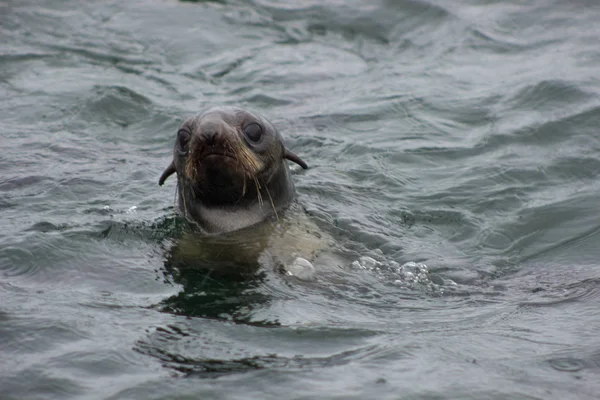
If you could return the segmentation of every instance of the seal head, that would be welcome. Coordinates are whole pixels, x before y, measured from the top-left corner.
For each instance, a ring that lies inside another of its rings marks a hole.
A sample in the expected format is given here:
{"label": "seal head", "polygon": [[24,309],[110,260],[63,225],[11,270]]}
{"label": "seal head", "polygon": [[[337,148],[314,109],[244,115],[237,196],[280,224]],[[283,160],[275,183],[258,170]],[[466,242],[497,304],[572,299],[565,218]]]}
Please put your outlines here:
{"label": "seal head", "polygon": [[257,223],[278,212],[290,204],[294,197],[295,190],[285,158],[293,161],[306,170],[307,164],[296,155],[285,148],[282,137],[271,123],[261,116],[239,108],[218,108],[212,109],[186,120],[178,130],[173,153],[173,160],[158,180],[160,186],[173,173],[177,174],[177,195],[179,208],[185,217],[210,234],[237,230]]}

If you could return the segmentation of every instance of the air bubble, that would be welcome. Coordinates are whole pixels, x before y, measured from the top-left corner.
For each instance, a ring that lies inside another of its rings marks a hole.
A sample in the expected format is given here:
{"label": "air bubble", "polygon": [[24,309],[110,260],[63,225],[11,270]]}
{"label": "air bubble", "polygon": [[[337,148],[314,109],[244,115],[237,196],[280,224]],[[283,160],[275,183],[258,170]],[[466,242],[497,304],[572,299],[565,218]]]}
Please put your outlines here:
{"label": "air bubble", "polygon": [[296,257],[292,263],[285,267],[287,275],[295,277],[302,280],[310,280],[314,279],[315,274],[316,270],[314,266],[311,262],[304,258],[300,257]]}

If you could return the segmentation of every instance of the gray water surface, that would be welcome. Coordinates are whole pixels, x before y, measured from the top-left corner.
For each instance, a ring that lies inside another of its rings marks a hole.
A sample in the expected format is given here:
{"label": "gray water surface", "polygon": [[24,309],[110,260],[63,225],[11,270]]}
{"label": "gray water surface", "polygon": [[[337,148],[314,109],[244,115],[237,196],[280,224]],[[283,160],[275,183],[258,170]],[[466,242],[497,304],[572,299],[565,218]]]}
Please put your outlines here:
{"label": "gray water surface", "polygon": [[[600,6],[594,1],[255,1],[24,1],[0,3],[0,224],[0,391],[2,399],[509,399],[596,399],[600,390],[600,182]],[[314,280],[303,281],[266,267],[232,276],[174,262],[172,256],[186,227],[173,211],[175,179],[159,188],[157,178],[169,162],[176,130],[184,118],[215,105],[236,105],[252,109],[268,117],[285,136],[287,145],[312,167],[305,172],[293,167],[299,203],[323,233],[332,237],[339,262],[323,265]]]}

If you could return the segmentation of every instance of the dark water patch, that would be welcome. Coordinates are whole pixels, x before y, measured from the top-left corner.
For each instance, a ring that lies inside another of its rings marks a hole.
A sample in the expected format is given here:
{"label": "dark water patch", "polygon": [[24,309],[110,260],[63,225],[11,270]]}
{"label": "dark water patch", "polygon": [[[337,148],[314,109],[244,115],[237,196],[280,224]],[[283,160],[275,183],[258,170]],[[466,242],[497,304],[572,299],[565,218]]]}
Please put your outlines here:
{"label": "dark water patch", "polygon": [[[228,82],[253,82],[257,84],[275,84],[279,85],[290,84],[307,79],[318,81],[331,79],[335,77],[356,75],[364,71],[367,67],[364,61],[358,55],[333,47],[312,43],[258,49],[253,58],[271,59],[275,66],[270,68],[258,67],[254,64],[241,62],[232,68],[228,68],[226,73]],[[222,78],[226,74],[220,74]]]}
{"label": "dark water patch", "polygon": [[275,355],[255,356],[251,358],[228,360],[178,360],[177,364],[170,363],[165,366],[176,369],[185,374],[186,377],[209,378],[214,378],[228,374],[241,373],[259,369],[284,369],[293,371],[295,370],[332,367],[337,366],[342,366],[353,361],[354,356],[360,351],[356,350],[321,358],[303,357],[300,356],[291,358],[279,357]]}
{"label": "dark water patch", "polygon": [[597,253],[594,246],[595,241],[600,233],[600,226],[591,225],[589,226],[582,226],[578,229],[576,234],[571,237],[560,240],[542,249],[537,253],[532,254],[530,260],[543,259],[552,257],[556,260],[561,258],[556,254],[566,250],[570,256],[569,258],[573,258],[576,255],[583,255],[587,256],[580,261],[588,263],[592,260],[594,260]]}
{"label": "dark water patch", "polygon": [[139,350],[141,354],[150,355],[161,360],[165,368],[173,369],[187,377],[210,378],[217,378],[225,375],[245,372],[258,369],[263,369],[269,366],[283,366],[282,362],[277,363],[278,359],[274,356],[261,357],[257,356],[250,358],[227,360],[197,360],[186,358],[180,355],[172,354],[155,348],[147,350],[143,344],[139,344]]}
{"label": "dark water patch", "polygon": [[240,101],[251,106],[258,107],[263,107],[289,105],[294,103],[294,99],[279,98],[263,93],[257,93],[251,94],[242,98]]}
{"label": "dark water patch", "polygon": [[563,117],[556,121],[552,121],[541,126],[540,129],[549,130],[553,128],[566,134],[574,131],[574,128],[577,128],[578,135],[582,136],[585,135],[589,135],[590,139],[595,138],[596,140],[592,142],[597,145],[597,131],[595,125],[600,117],[600,106],[594,104],[592,107],[587,107]]}
{"label": "dark water patch", "polygon": [[125,128],[132,124],[138,122],[149,114],[152,102],[144,96],[126,87],[117,86],[109,87],[100,87],[96,86],[93,90],[95,96],[80,111],[80,118],[88,121],[92,121],[103,124],[116,125],[121,128]]}
{"label": "dark water patch", "polygon": [[507,107],[517,110],[531,109],[536,112],[541,112],[554,111],[563,107],[568,104],[570,108],[574,104],[584,104],[598,97],[580,87],[581,83],[579,85],[563,80],[542,80],[519,90],[514,96],[506,101]]}
{"label": "dark water patch", "polygon": [[2,253],[0,260],[1,262],[3,275],[7,277],[25,274],[35,273],[37,268],[32,266],[30,261],[34,257],[32,252],[22,248],[10,246],[3,246]]}
{"label": "dark water patch", "polygon": [[[486,146],[490,142],[486,139],[480,143],[476,143],[471,146],[455,145],[445,146],[417,145],[416,147],[403,150],[406,154],[398,155],[394,158],[398,159],[402,157],[409,157],[413,159],[425,159],[431,162],[431,164],[435,164],[435,161],[452,160],[458,160],[464,157],[470,159],[474,159],[473,157],[487,152]],[[442,170],[448,171],[448,166],[437,166]],[[457,168],[461,168],[460,164]]]}
{"label": "dark water patch", "polygon": [[137,57],[131,54],[141,53],[144,47],[139,45],[132,51],[131,47],[119,49],[123,44],[115,40],[109,51],[102,51],[98,49],[94,49],[96,43],[81,44],[80,46],[74,45],[68,45],[51,43],[47,43],[44,45],[48,48],[66,53],[83,57],[102,64],[118,64],[122,63],[128,65],[149,65],[153,62],[144,57]]}
{"label": "dark water patch", "polygon": [[534,39],[529,38],[525,39],[521,38],[516,38],[503,32],[490,30],[487,28],[478,27],[469,29],[470,35],[466,42],[468,48],[478,52],[489,52],[495,54],[519,54],[528,51],[532,52],[537,51],[541,48],[548,47],[558,44],[560,41],[556,39],[544,39],[540,38]]}
{"label": "dark water patch", "polygon": [[594,212],[595,206],[589,197],[585,196],[577,199],[560,199],[539,202],[542,204],[525,207],[519,213],[519,217],[506,225],[512,226],[510,236],[516,238],[511,251],[518,252],[523,261],[536,258],[547,253],[551,254],[555,250],[568,248],[572,245],[577,245],[597,236],[597,225],[586,218],[579,216],[574,210],[574,205],[587,212]]}
{"label": "dark water patch", "polygon": [[600,297],[600,289],[598,286],[600,279],[591,278],[579,282],[566,284],[563,282],[550,283],[550,286],[546,287],[536,291],[544,300],[531,301],[521,304],[521,306],[538,307],[542,307],[549,306],[553,307],[567,303],[596,300]]}
{"label": "dark water patch", "polygon": [[4,209],[3,210],[11,208],[16,208],[19,206],[18,203],[9,201],[9,200],[0,197],[0,209]]}
{"label": "dark water patch", "polygon": [[[304,119],[305,123],[309,123],[318,131],[325,129],[329,130],[333,130],[337,127],[345,131],[356,132],[362,132],[362,130],[357,128],[364,124],[368,129],[373,130],[373,123],[379,120],[380,116],[372,113],[365,113],[363,109],[363,112],[343,113],[319,114],[309,116]],[[328,139],[328,143],[335,143],[335,140]]]}
{"label": "dark water patch", "polygon": [[59,231],[63,231],[69,228],[68,224],[56,225],[50,222],[44,221],[41,222],[38,222],[34,224],[25,231],[29,231],[46,233]]}
{"label": "dark water patch", "polygon": [[[390,210],[383,219],[389,223],[380,222],[381,227],[386,227],[391,237],[398,236],[397,240],[401,241],[401,237],[407,235],[419,237],[423,235],[427,236],[434,230],[444,236],[446,240],[459,242],[471,237],[478,224],[477,220],[454,210],[447,209],[427,210]],[[397,231],[401,228],[408,229],[405,231]]]}
{"label": "dark water patch", "polygon": [[[320,346],[311,350],[314,355],[310,356],[297,355],[300,349],[311,345],[316,333],[309,329],[272,327],[266,331],[255,326],[239,325],[230,325],[229,334],[215,336],[219,327],[214,323],[198,321],[160,327],[149,333],[148,338],[136,342],[135,351],[158,358],[165,367],[178,371],[187,377],[213,378],[225,375],[251,372],[253,370],[285,368],[287,370],[320,368],[343,365],[362,358],[368,357],[377,350],[371,345],[356,346],[364,339],[372,336],[373,332],[354,330],[319,329],[318,338],[330,343],[330,347]],[[256,349],[247,350],[240,346],[245,332],[253,332],[252,340]],[[264,353],[265,344],[278,338],[279,355],[276,351]],[[194,346],[199,340],[204,346]],[[354,344],[353,349],[346,349]]]}
{"label": "dark water patch", "polygon": [[[105,221],[105,223],[99,225],[100,228],[96,233],[98,237],[109,240],[119,242],[124,242],[130,240],[146,240],[158,242],[169,239],[174,239],[179,237],[190,230],[189,224],[179,215],[171,212],[153,221],[146,223],[142,223],[136,220],[130,221]],[[169,209],[163,209],[164,212],[173,210]]]}
{"label": "dark water patch", "polygon": [[[3,72],[7,72],[9,67],[11,63],[16,63],[20,66],[22,62],[29,62],[33,61],[44,60],[48,58],[52,58],[57,56],[57,53],[53,52],[45,52],[41,51],[35,52],[25,52],[20,49],[15,49],[15,53],[11,53],[7,52],[0,55],[0,62],[8,69]],[[5,77],[6,80],[8,77]]]}
{"label": "dark water patch", "polygon": [[562,372],[576,372],[580,371],[585,367],[585,363],[580,360],[571,358],[555,358],[557,359],[552,359],[548,361],[552,368]]}
{"label": "dark water patch", "polygon": [[36,186],[42,182],[46,182],[53,179],[43,176],[28,176],[24,177],[19,177],[11,178],[4,180],[0,183],[0,191],[10,192],[17,189],[21,189],[26,188],[30,186]]}
{"label": "dark water patch", "polygon": [[219,276],[228,270],[228,265],[215,264],[202,268],[197,267],[193,269],[186,267],[175,270],[171,264],[167,266],[167,279],[183,286],[183,290],[176,295],[163,301],[160,307],[161,311],[193,317],[224,319],[236,322],[264,326],[278,325],[277,321],[255,321],[251,319],[252,311],[255,307],[259,307],[270,301],[270,296],[260,290],[265,278],[263,274],[250,273],[235,279],[231,277],[232,274],[239,275],[234,266],[229,266],[229,271],[225,279]]}
{"label": "dark water patch", "polygon": [[425,24],[432,24],[449,16],[444,9],[435,5],[417,1],[388,2],[384,8],[369,7],[364,4],[314,4],[291,5],[283,6],[266,1],[260,1],[259,4],[271,15],[274,20],[287,26],[295,22],[301,22],[301,29],[316,35],[322,36],[332,33],[340,34],[347,42],[364,38],[369,39],[376,43],[386,45],[397,40],[399,36],[408,34],[416,28]]}
{"label": "dark water patch", "polygon": [[541,123],[537,122],[517,129],[507,134],[496,134],[487,140],[487,145],[494,146],[509,143],[525,145],[534,145],[549,146],[556,145],[562,142],[573,140],[581,141],[585,145],[593,144],[597,146],[595,124],[600,108],[592,107],[594,108],[570,112],[565,115],[560,115],[547,121]]}
{"label": "dark water patch", "polygon": [[600,172],[600,159],[599,159],[581,154],[577,156],[566,156],[555,159],[552,164],[546,167],[545,171],[549,178],[556,181],[569,180],[579,181],[579,182],[583,183],[595,180]]}
{"label": "dark water patch", "polygon": [[[329,32],[337,33],[349,40],[359,36],[373,40],[378,43],[388,43],[387,34],[393,25],[391,20],[384,15],[363,16],[360,11],[347,5],[314,5],[291,6],[283,7],[265,2],[260,2],[261,6],[272,16],[273,20],[284,25],[284,32],[289,33],[286,37],[287,41],[308,40],[307,33],[327,34]],[[380,24],[373,24],[371,18],[378,18]],[[299,27],[293,24],[300,20]],[[302,32],[298,34],[293,28]],[[304,21],[310,21],[309,25]]]}

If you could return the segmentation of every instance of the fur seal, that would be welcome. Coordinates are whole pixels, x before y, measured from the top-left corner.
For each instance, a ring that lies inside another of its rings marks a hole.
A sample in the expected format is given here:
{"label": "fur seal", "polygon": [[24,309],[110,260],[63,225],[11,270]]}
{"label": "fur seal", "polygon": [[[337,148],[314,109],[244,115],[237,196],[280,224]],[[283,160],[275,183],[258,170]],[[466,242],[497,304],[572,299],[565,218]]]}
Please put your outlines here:
{"label": "fur seal", "polygon": [[235,231],[258,223],[273,215],[278,218],[278,213],[291,203],[295,194],[295,188],[289,172],[286,160],[291,160],[307,170],[307,164],[284,146],[283,138],[272,124],[263,117],[240,108],[230,107],[215,107],[203,113],[185,120],[177,132],[173,153],[173,160],[161,175],[158,183],[162,186],[166,179],[173,173],[177,173],[177,196],[179,210],[188,220],[195,223],[205,232],[213,234]]}

